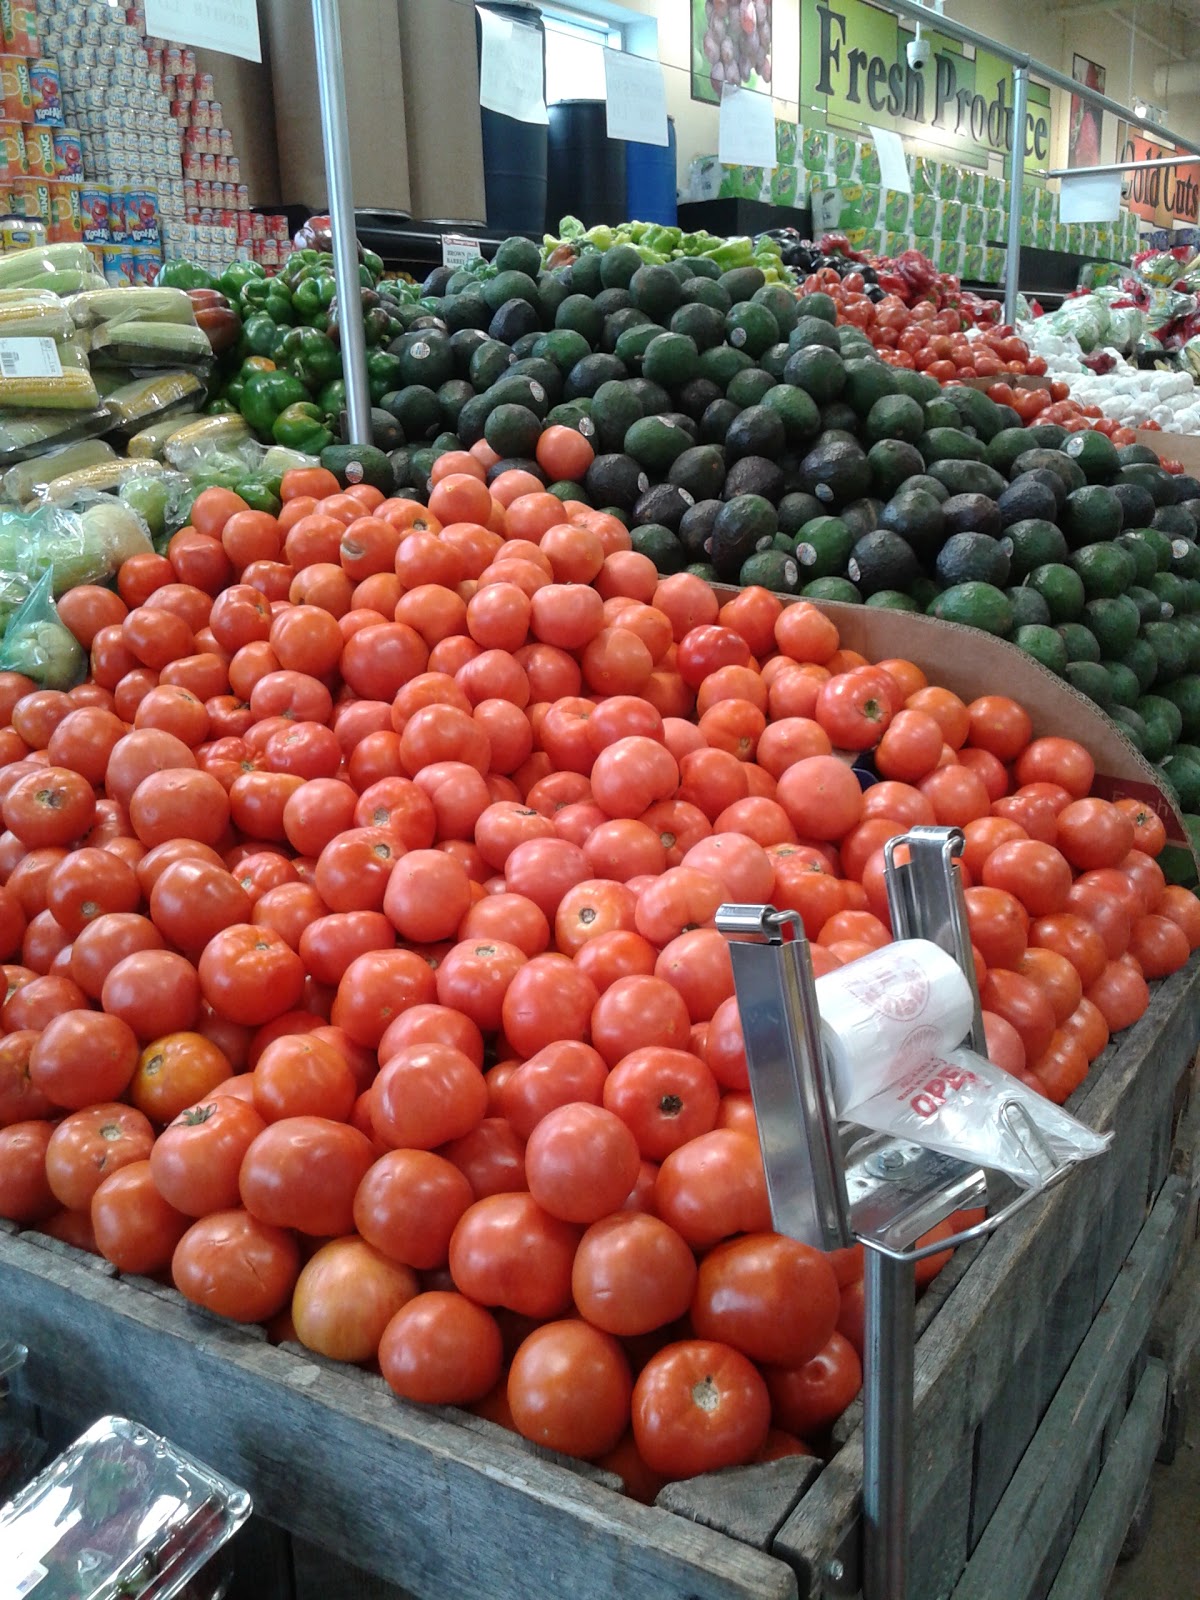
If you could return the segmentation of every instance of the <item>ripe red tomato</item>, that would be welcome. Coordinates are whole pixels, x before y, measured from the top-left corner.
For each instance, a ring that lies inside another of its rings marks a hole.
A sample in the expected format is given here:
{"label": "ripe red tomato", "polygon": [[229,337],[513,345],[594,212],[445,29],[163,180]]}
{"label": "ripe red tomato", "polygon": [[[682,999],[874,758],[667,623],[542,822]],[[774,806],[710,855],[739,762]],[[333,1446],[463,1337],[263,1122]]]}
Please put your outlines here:
{"label": "ripe red tomato", "polygon": [[170,1264],[175,1248],[192,1221],[162,1198],[153,1180],[149,1160],[143,1159],[126,1164],[106,1176],[91,1196],[90,1215],[98,1250],[122,1272],[149,1275],[164,1271]]}
{"label": "ripe red tomato", "polygon": [[611,1111],[588,1103],[567,1104],[548,1112],[531,1132],[525,1153],[526,1182],[535,1201],[554,1218],[585,1225],[597,1221],[620,1207],[637,1179],[641,1158],[636,1140],[623,1121]]}
{"label": "ripe red tomato", "polygon": [[194,1218],[234,1208],[239,1198],[238,1179],[245,1153],[266,1125],[250,1100],[224,1093],[207,1099],[180,1113],[155,1141],[149,1157],[152,1177],[159,1193],[173,1208]]}
{"label": "ripe red tomato", "polygon": [[230,1209],[204,1216],[187,1230],[176,1247],[170,1266],[175,1287],[187,1298],[203,1308],[236,1321],[266,1321],[287,1305],[300,1270],[300,1250],[291,1232],[261,1221],[242,1210]]}
{"label": "ripe red tomato", "polygon": [[630,1338],[666,1326],[685,1314],[691,1303],[697,1275],[696,1261],[688,1245],[668,1224],[651,1215],[630,1210],[595,1221],[581,1239],[572,1267],[572,1294],[577,1310],[588,1322],[610,1334]]}
{"label": "ripe red tomato", "polygon": [[773,1424],[802,1436],[818,1435],[833,1424],[862,1388],[862,1363],[853,1345],[838,1332],[834,1332],[825,1346],[806,1363],[784,1367],[771,1367],[765,1375],[771,1402]]}
{"label": "ripe red tomato", "polygon": [[353,1202],[357,1187],[376,1155],[369,1139],[355,1128],[317,1116],[298,1116],[274,1122],[257,1135],[245,1153],[239,1175],[239,1189],[245,1209],[260,1222],[325,1238],[353,1231]]}
{"label": "ripe red tomato", "polygon": [[637,1378],[632,1397],[633,1434],[640,1454],[651,1469],[669,1478],[683,1478],[748,1462],[764,1444],[771,1422],[771,1402],[765,1381],[747,1358],[725,1344],[706,1340],[689,1340],[669,1345],[650,1358]]}
{"label": "ripe red tomato", "polygon": [[153,1142],[153,1130],[147,1118],[134,1108],[117,1103],[103,1103],[73,1112],[54,1128],[46,1149],[46,1177],[58,1203],[73,1211],[86,1211],[97,1188],[107,1176],[134,1161],[146,1160]]}
{"label": "ripe red tomato", "polygon": [[377,1350],[381,1371],[390,1388],[403,1398],[428,1404],[471,1405],[489,1392],[499,1379],[503,1362],[503,1343],[497,1320],[486,1310],[461,1294],[430,1290],[408,1300],[387,1325]]}
{"label": "ripe red tomato", "polygon": [[507,1397],[517,1431],[537,1444],[591,1460],[614,1447],[629,1424],[632,1378],[625,1354],[616,1338],[582,1321],[569,1319],[545,1324],[528,1335],[514,1355],[507,1378]]}
{"label": "ripe red tomato", "polygon": [[729,1344],[756,1361],[793,1366],[812,1358],[826,1344],[836,1325],[839,1299],[837,1281],[826,1255],[775,1233],[758,1233],[717,1245],[701,1263],[692,1309],[692,1325],[699,1336]]}
{"label": "ripe red tomato", "polygon": [[395,1314],[418,1294],[419,1283],[415,1272],[387,1257],[360,1238],[346,1237],[327,1241],[308,1259],[297,1278],[291,1302],[292,1322],[299,1342],[329,1359],[361,1363],[373,1360],[378,1351],[383,1335]]}
{"label": "ripe red tomato", "polygon": [[450,1239],[449,1269],[457,1289],[482,1305],[503,1306],[514,1312],[543,1320],[561,1315],[571,1303],[571,1269],[581,1230],[549,1215],[525,1192],[492,1195],[475,1202],[461,1217]]}

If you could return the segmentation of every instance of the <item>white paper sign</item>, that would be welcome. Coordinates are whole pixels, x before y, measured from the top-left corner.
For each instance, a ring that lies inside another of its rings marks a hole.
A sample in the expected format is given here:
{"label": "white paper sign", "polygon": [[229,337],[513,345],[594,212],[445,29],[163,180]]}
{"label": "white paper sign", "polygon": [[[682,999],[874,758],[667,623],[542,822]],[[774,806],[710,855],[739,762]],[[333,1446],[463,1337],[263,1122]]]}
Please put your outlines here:
{"label": "white paper sign", "polygon": [[54,340],[46,337],[13,337],[0,339],[0,376],[6,379],[27,378],[58,378],[62,376],[63,368]]}
{"label": "white paper sign", "polygon": [[661,64],[658,60],[630,55],[620,51],[604,49],[607,111],[607,136],[611,138],[665,147],[669,141],[664,82]]}
{"label": "white paper sign", "polygon": [[480,241],[464,236],[445,233],[442,237],[442,264],[456,269],[464,266],[481,255]]}
{"label": "white paper sign", "polygon": [[480,106],[519,121],[540,124],[549,123],[544,98],[543,37],[540,31],[511,21],[483,8],[476,8],[481,27]]}
{"label": "white paper sign", "polygon": [[145,31],[148,36],[166,39],[175,43],[197,46],[257,62],[262,62],[262,56],[256,0],[145,0]]}
{"label": "white paper sign", "polygon": [[908,194],[912,194],[911,179],[904,153],[903,140],[898,133],[873,126],[869,126],[879,159],[881,178],[881,187]]}
{"label": "white paper sign", "polygon": [[723,87],[719,115],[718,157],[721,163],[728,165],[773,168],[777,165],[775,147],[775,123],[772,100],[769,95],[725,83]]}
{"label": "white paper sign", "polygon": [[1061,179],[1059,220],[1063,223],[1094,223],[1114,221],[1119,217],[1121,196],[1121,173],[1076,176]]}

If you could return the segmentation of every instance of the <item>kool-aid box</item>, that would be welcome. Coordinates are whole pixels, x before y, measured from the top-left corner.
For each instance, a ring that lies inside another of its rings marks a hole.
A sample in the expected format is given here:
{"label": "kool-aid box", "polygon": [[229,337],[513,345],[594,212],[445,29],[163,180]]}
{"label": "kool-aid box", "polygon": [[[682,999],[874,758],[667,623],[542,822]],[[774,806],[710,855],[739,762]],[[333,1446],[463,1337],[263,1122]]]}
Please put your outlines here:
{"label": "kool-aid box", "polygon": [[59,177],[72,181],[82,180],[84,171],[83,154],[81,134],[77,130],[64,128],[53,128],[52,133],[56,170]]}
{"label": "kool-aid box", "polygon": [[86,181],[80,188],[81,223],[83,242],[98,247],[106,247],[112,243],[111,207],[111,192],[108,186]]}
{"label": "kool-aid box", "polygon": [[57,63],[47,58],[41,58],[30,63],[29,72],[33,117],[33,121],[49,126],[61,125],[64,121],[61,83]]}
{"label": "kool-aid box", "polygon": [[161,247],[156,244],[132,246],[131,254],[131,281],[135,286],[146,287],[152,286],[162,265]]}
{"label": "kool-aid box", "polygon": [[133,281],[133,248],[126,245],[108,245],[103,248],[103,274],[108,284],[114,287],[131,286]]}
{"label": "kool-aid box", "polygon": [[160,237],[157,195],[146,189],[132,188],[124,191],[123,202],[125,239],[134,246],[158,245]]}

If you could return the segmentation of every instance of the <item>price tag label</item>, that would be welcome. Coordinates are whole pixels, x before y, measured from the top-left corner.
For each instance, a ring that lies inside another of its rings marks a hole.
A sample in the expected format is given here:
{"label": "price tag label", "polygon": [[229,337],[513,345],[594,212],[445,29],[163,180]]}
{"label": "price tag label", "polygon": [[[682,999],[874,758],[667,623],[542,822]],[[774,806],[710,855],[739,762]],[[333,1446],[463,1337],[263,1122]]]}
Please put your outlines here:
{"label": "price tag label", "polygon": [[175,43],[194,45],[258,62],[262,59],[256,0],[145,0],[145,29],[149,36],[167,39]]}
{"label": "price tag label", "polygon": [[445,266],[457,269],[480,257],[482,253],[479,241],[469,237],[445,233],[442,237],[442,261]]}
{"label": "price tag label", "polygon": [[57,378],[62,376],[63,368],[54,340],[46,337],[14,337],[0,339],[0,376],[7,379],[28,378]]}
{"label": "price tag label", "polygon": [[36,1562],[24,1575],[18,1578],[13,1594],[14,1600],[23,1600],[23,1597],[31,1593],[38,1584],[47,1576],[48,1570],[45,1566]]}

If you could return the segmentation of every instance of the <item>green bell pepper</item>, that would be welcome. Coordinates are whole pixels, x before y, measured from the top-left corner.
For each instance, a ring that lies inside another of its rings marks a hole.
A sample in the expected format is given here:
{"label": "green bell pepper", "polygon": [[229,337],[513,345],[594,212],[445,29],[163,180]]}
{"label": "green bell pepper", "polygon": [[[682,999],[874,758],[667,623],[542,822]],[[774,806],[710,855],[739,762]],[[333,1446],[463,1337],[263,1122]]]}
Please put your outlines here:
{"label": "green bell pepper", "polygon": [[275,489],[261,478],[252,476],[241,481],[236,491],[247,504],[251,510],[262,511],[274,516],[278,514],[282,507],[282,503]]}
{"label": "green bell pepper", "polygon": [[245,349],[254,355],[271,357],[279,337],[279,327],[265,311],[254,312],[243,325],[243,341]]}
{"label": "green bell pepper", "polygon": [[184,260],[168,261],[160,271],[156,280],[157,285],[164,287],[174,287],[186,290],[193,289],[210,289],[216,287],[216,279],[210,272],[191,262]]}
{"label": "green bell pepper", "polygon": [[342,373],[342,363],[340,351],[326,334],[310,327],[290,329],[279,344],[279,357],[293,374],[313,393]]}
{"label": "green bell pepper", "polygon": [[316,396],[316,402],[323,415],[327,419],[335,418],[346,409],[346,392],[344,379],[338,378],[324,385]]}
{"label": "green bell pepper", "polygon": [[303,322],[309,322],[327,312],[336,294],[336,281],[332,273],[318,273],[300,279],[292,295],[292,303],[296,313]]}
{"label": "green bell pepper", "polygon": [[311,402],[301,402],[289,406],[277,416],[273,424],[272,433],[275,442],[287,448],[302,451],[308,454],[317,455],[333,440],[332,432],[325,426],[320,409]]}
{"label": "green bell pepper", "polygon": [[242,415],[253,431],[264,438],[271,438],[274,420],[291,405],[308,400],[309,396],[305,386],[289,371],[277,371],[253,374],[245,383],[241,403]]}
{"label": "green bell pepper", "polygon": [[369,390],[372,403],[377,404],[387,392],[400,387],[402,376],[402,364],[399,358],[382,349],[370,350],[367,356],[367,370]]}
{"label": "green bell pepper", "polygon": [[382,258],[367,248],[362,249],[363,264],[371,275],[373,282],[377,282],[383,276],[384,266]]}
{"label": "green bell pepper", "polygon": [[258,312],[265,312],[276,324],[291,325],[296,321],[290,291],[278,278],[266,279],[251,279],[243,287],[239,300],[242,317],[246,319]]}
{"label": "green bell pepper", "polygon": [[226,268],[217,281],[217,287],[232,303],[238,299],[245,284],[252,280],[266,277],[265,270],[259,263],[251,261],[234,261]]}

